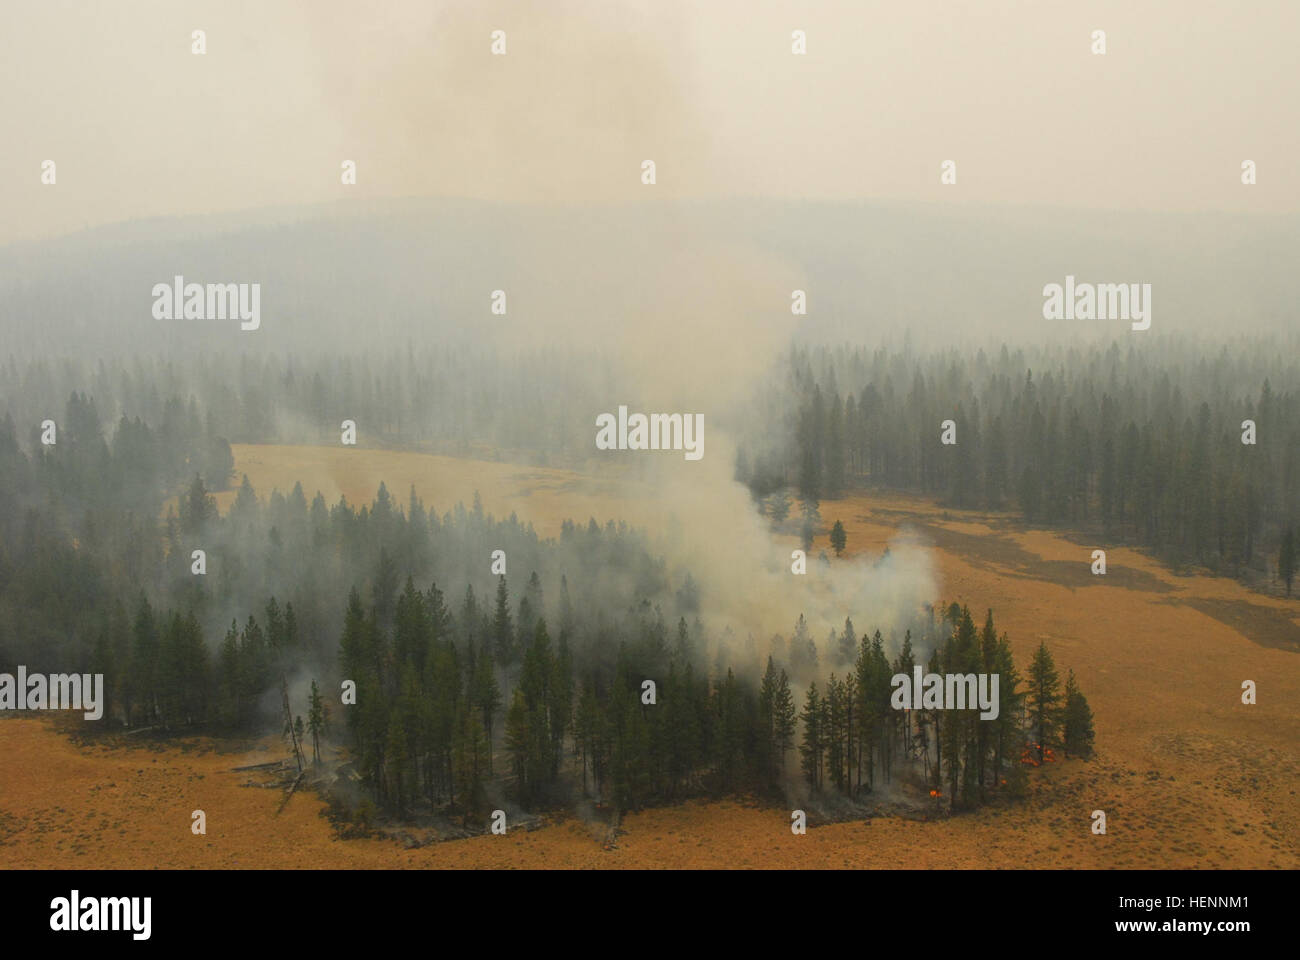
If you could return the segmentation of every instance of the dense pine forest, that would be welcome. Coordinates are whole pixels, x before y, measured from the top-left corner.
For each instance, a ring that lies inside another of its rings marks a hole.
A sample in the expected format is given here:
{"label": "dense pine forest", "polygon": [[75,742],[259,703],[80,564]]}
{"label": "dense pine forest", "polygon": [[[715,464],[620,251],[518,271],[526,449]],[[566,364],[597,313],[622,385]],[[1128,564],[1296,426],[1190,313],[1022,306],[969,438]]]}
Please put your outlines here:
{"label": "dense pine forest", "polygon": [[[754,423],[782,425],[750,429],[738,457],[737,474],[760,498],[792,485],[806,498],[832,499],[856,488],[875,486],[939,497],[954,508],[1014,509],[1028,522],[1089,532],[1102,544],[1118,542],[1141,545],[1172,564],[1192,564],[1289,592],[1295,568],[1294,526],[1300,514],[1300,364],[1285,342],[1257,341],[1215,351],[1167,338],[1144,349],[1112,343],[1087,349],[1011,350],[1006,347],[974,354],[832,348],[791,349],[781,372],[768,378],[754,403]],[[941,443],[945,420],[952,421],[951,443]]]}
{"label": "dense pine forest", "polygon": [[[389,445],[449,455],[504,456],[507,452],[541,463],[574,463],[591,456],[594,415],[623,391],[612,359],[597,354],[553,348],[500,351],[487,347],[446,347],[377,353],[292,356],[254,352],[97,359],[9,359],[3,368],[6,408],[27,440],[42,419],[59,417],[71,393],[86,394],[110,433],[121,416],[141,419],[166,435],[219,436],[229,443],[338,443],[341,420],[355,420],[364,446]],[[198,464],[210,489],[223,489],[228,477]]]}

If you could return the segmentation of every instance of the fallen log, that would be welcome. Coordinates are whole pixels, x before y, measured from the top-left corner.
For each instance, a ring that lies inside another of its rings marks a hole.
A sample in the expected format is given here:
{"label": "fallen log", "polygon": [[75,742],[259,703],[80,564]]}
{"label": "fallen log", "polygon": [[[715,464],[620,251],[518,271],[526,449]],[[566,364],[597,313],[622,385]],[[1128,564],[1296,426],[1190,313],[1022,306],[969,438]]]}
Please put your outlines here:
{"label": "fallen log", "polygon": [[238,772],[261,769],[266,769],[283,766],[289,762],[286,758],[279,760],[232,768],[232,772]]}
{"label": "fallen log", "polygon": [[305,776],[305,771],[299,773],[293,784],[285,796],[276,812],[277,816],[285,807],[296,789]]}

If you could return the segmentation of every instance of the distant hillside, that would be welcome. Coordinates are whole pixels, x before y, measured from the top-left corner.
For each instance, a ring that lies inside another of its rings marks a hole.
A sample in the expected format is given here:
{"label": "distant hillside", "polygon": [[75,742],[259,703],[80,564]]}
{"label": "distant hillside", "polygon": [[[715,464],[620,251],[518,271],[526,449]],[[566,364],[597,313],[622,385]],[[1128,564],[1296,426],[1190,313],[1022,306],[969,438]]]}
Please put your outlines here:
{"label": "distant hillside", "polygon": [[[1293,270],[1300,218],[1225,215],[1111,214],[1049,210],[740,201],[561,210],[474,202],[420,201],[282,208],[244,214],[142,221],[103,227],[36,245],[0,248],[0,321],[9,351],[52,354],[130,350],[303,350],[403,343],[423,335],[442,340],[493,336],[596,340],[621,324],[653,324],[666,292],[708,296],[711,314],[746,329],[800,332],[813,338],[868,340],[905,327],[913,338],[991,336],[1031,339],[1124,334],[1127,324],[1112,321],[1053,323],[1042,319],[1042,286],[1073,274],[1081,280],[1153,284],[1153,332],[1223,333],[1294,326]],[[237,323],[153,320],[151,287],[178,274],[197,282],[260,282],[262,329],[241,334]],[[790,291],[795,284],[808,291],[808,317],[790,316]],[[508,317],[491,317],[488,297],[497,288],[509,293]],[[706,266],[689,279],[683,269],[698,253]],[[722,317],[731,301],[744,317]]]}

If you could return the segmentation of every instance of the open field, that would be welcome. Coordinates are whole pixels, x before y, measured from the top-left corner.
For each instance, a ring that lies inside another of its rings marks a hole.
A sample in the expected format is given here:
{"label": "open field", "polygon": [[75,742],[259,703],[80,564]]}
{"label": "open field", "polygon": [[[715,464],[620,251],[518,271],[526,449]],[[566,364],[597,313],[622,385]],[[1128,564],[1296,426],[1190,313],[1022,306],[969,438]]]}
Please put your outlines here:
{"label": "open field", "polygon": [[569,470],[378,449],[316,446],[231,445],[237,467],[231,489],[214,494],[220,510],[224,513],[235,500],[241,476],[246,474],[260,499],[277,489],[287,495],[299,481],[309,503],[318,490],[331,507],[344,495],[352,505],[370,504],[382,481],[396,501],[405,506],[412,485],[427,507],[442,514],[459,502],[469,505],[478,490],[485,510],[502,519],[515,510],[524,522],[532,522],[541,537],[558,536],[563,519],[595,516],[602,524],[610,518],[644,525],[654,518],[643,502],[627,494],[637,486],[621,479],[598,479]]}
{"label": "open field", "polygon": [[[692,803],[629,815],[613,849],[605,849],[600,831],[572,817],[537,829],[405,849],[388,840],[336,840],[316,795],[299,794],[277,818],[280,792],[243,787],[248,777],[230,768],[282,754],[273,738],[261,752],[218,753],[219,745],[195,737],[177,745],[78,746],[46,719],[12,715],[0,721],[0,752],[7,764],[0,786],[0,866],[193,867],[1037,867],[1264,867],[1296,869],[1300,859],[1300,602],[1261,596],[1227,579],[1176,575],[1134,550],[1075,543],[1053,532],[1023,529],[1005,516],[941,510],[917,498],[872,495],[822,503],[822,516],[845,523],[850,553],[874,555],[899,535],[929,545],[941,579],[942,601],[970,602],[978,620],[990,605],[1021,663],[1045,639],[1062,671],[1072,666],[1096,714],[1098,759],[1067,762],[1034,771],[1027,803],[927,823],[883,817],[864,822],[813,825],[804,838],[790,835],[788,812],[734,803]],[[502,516],[513,510],[548,536],[565,517],[654,521],[631,487],[556,470],[383,451],[245,446],[235,448],[237,472],[247,474],[261,497],[302,478],[305,493],[368,503],[382,478],[400,501],[413,483],[426,504],[444,510],[480,491],[485,508]],[[1107,547],[1109,571],[1104,578],[1089,573],[1090,551]],[[1108,835],[1091,836],[1089,814],[1097,808],[1107,813]],[[207,812],[208,836],[190,835],[190,812]],[[1258,705],[1240,704],[1241,681],[1259,684]]]}

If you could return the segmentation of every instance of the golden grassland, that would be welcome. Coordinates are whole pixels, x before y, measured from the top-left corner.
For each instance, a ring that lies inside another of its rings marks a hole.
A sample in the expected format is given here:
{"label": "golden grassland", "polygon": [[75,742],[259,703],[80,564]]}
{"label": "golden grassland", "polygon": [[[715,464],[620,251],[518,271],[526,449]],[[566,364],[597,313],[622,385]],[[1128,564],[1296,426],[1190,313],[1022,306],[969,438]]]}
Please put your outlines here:
{"label": "golden grassland", "polygon": [[[232,767],[283,755],[274,737],[252,751],[197,737],[166,745],[76,744],[49,719],[18,715],[0,719],[0,753],[7,769],[0,783],[0,867],[145,867],[574,868],[1053,867],[1298,868],[1300,854],[1300,602],[1257,594],[1229,579],[1174,573],[1134,549],[1108,548],[1108,574],[1094,578],[1089,569],[1091,546],[1049,531],[1025,529],[1006,514],[947,511],[918,498],[871,494],[822,503],[823,518],[846,524],[850,554],[878,555],[900,533],[929,545],[947,599],[970,603],[978,618],[990,606],[1022,665],[1045,639],[1062,669],[1072,666],[1096,714],[1098,758],[1064,761],[1034,771],[1025,803],[927,822],[886,817],[811,826],[805,837],[790,834],[788,811],[742,802],[694,802],[627,815],[614,845],[606,848],[603,828],[559,815],[540,828],[405,849],[389,839],[337,840],[316,794],[298,793],[279,816],[280,791],[249,788]],[[547,536],[568,516],[649,522],[633,488],[558,470],[394,452],[305,447],[236,446],[236,464],[262,496],[302,479],[307,494],[368,504],[382,478],[400,500],[413,483],[427,504],[441,511],[479,491],[486,509],[501,516],[513,510]],[[208,835],[192,836],[190,815],[197,808],[207,813]],[[1107,814],[1107,835],[1090,834],[1090,814],[1098,808]],[[1258,683],[1258,705],[1240,704],[1241,681]]]}
{"label": "golden grassland", "polygon": [[235,500],[241,476],[247,475],[259,499],[264,499],[275,489],[287,495],[299,481],[309,503],[318,491],[331,507],[343,496],[355,507],[371,504],[382,481],[395,501],[405,506],[412,486],[428,509],[442,515],[460,501],[468,506],[477,490],[485,510],[502,519],[515,511],[523,522],[531,522],[541,537],[558,537],[563,520],[594,517],[602,524],[611,519],[643,524],[654,518],[644,501],[627,493],[638,485],[622,480],[594,478],[569,470],[382,449],[362,449],[338,446],[231,445],[236,464],[235,480],[230,489],[213,494],[223,514]]}

